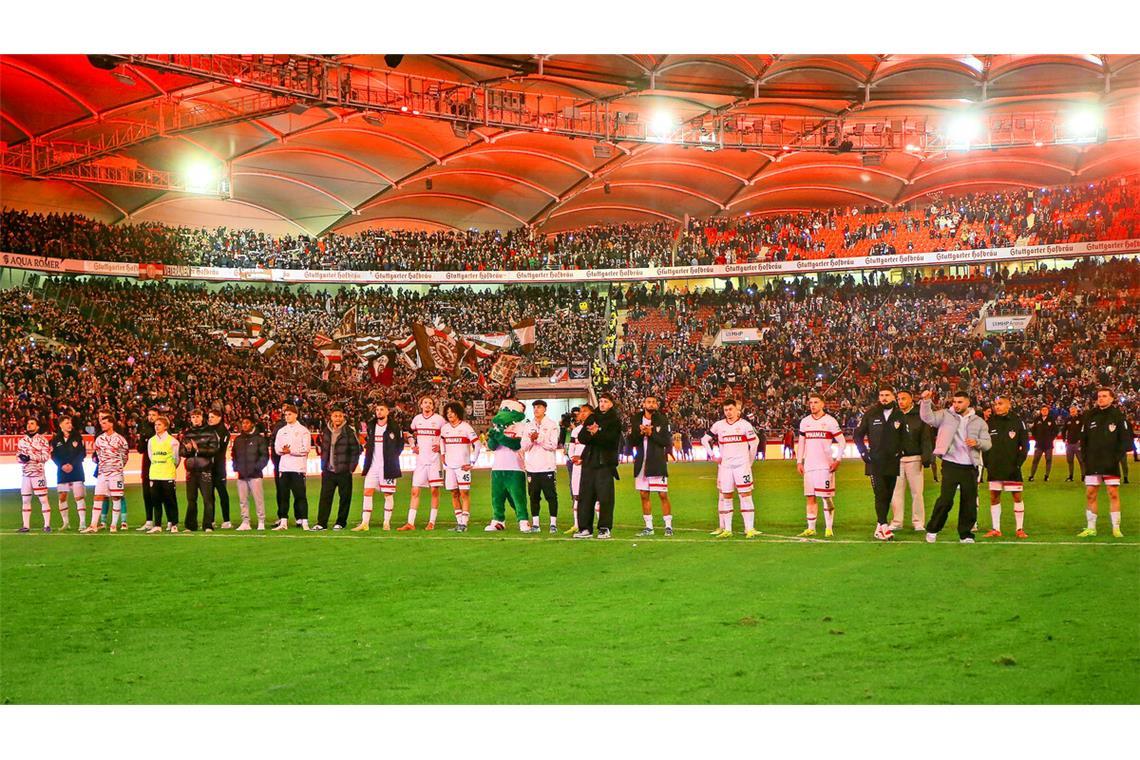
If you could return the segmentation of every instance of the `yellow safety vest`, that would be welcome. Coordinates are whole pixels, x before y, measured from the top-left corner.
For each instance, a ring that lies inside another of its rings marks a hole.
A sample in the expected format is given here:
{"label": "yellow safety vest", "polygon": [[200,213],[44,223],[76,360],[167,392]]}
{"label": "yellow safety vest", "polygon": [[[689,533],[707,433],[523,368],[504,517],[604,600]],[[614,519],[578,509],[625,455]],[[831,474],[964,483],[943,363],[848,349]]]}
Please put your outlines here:
{"label": "yellow safety vest", "polygon": [[166,480],[173,481],[176,477],[176,467],[174,459],[173,437],[167,434],[165,440],[155,436],[149,440],[150,462],[149,476],[151,480]]}

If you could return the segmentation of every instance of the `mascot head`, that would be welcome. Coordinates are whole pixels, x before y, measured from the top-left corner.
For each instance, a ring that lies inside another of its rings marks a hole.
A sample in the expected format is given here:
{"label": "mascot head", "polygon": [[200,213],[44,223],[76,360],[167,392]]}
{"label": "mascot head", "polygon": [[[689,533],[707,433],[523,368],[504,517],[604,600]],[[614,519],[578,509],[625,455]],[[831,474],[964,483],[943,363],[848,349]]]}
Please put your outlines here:
{"label": "mascot head", "polygon": [[501,403],[498,411],[492,421],[495,426],[504,427],[521,421],[525,419],[525,407],[520,401],[513,399],[504,399]]}

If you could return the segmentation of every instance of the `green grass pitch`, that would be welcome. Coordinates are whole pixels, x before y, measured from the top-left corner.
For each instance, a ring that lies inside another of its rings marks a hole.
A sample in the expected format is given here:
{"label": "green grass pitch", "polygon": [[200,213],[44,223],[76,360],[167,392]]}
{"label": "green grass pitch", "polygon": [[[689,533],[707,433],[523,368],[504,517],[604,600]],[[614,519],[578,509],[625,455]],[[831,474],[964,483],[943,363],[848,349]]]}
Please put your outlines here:
{"label": "green grass pitch", "polygon": [[[454,535],[446,494],[439,531],[411,533],[300,533],[157,535],[18,534],[19,496],[0,493],[0,702],[18,703],[1133,703],[1140,701],[1140,512],[1136,485],[1122,487],[1125,539],[1112,539],[1103,495],[1099,538],[1075,539],[1084,522],[1082,487],[1058,481],[1026,484],[1028,541],[1000,540],[960,546],[951,528],[933,547],[909,531],[892,545],[874,543],[872,493],[857,461],[840,468],[836,539],[811,543],[791,539],[804,525],[801,482],[790,462],[756,465],[759,540],[709,538],[715,523],[714,466],[703,463],[674,464],[670,480],[678,535],[635,539],[642,520],[628,465],[618,485],[616,540],[582,542],[557,535],[483,534],[488,507],[488,472],[476,473],[471,534]],[[137,486],[127,492],[133,527],[143,520],[141,493]],[[564,527],[570,523],[565,470],[559,473]],[[396,498],[396,522],[406,515],[407,477]],[[318,479],[309,478],[309,498],[315,515]],[[927,510],[938,493],[927,472]],[[1003,518],[1011,535],[1013,515],[1007,499]],[[989,528],[989,510],[982,506],[981,528]],[[359,514],[359,477],[353,519]]]}

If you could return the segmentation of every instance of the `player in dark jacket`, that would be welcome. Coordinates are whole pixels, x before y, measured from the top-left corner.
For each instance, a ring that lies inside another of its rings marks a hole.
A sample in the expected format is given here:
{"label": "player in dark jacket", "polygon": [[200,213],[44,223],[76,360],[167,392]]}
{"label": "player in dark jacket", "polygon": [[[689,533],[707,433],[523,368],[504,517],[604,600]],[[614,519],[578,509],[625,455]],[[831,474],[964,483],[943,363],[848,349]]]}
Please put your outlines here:
{"label": "player in dark jacket", "polygon": [[1082,420],[1078,408],[1074,405],[1069,408],[1069,417],[1063,428],[1068,469],[1067,483],[1073,481],[1074,467],[1074,459],[1080,465],[1081,479],[1084,479],[1084,467],[1083,458],[1080,447],[1082,435]]}
{"label": "player in dark jacket", "polygon": [[1102,388],[1097,391],[1096,405],[1083,416],[1081,445],[1085,461],[1086,507],[1087,528],[1078,535],[1082,537],[1096,536],[1098,487],[1104,485],[1109,496],[1111,521],[1113,536],[1118,538],[1123,536],[1120,527],[1120,459],[1132,445],[1132,432],[1122,411],[1115,403],[1115,393],[1111,389]]}
{"label": "player in dark jacket", "polygon": [[673,536],[671,508],[668,493],[667,468],[668,454],[672,444],[672,436],[667,418],[659,411],[657,398],[649,395],[643,402],[642,411],[631,415],[629,439],[634,448],[634,467],[635,489],[639,492],[645,526],[638,536],[648,536],[654,534],[650,497],[652,492],[658,493],[661,505],[666,536]]}
{"label": "player in dark jacket", "polygon": [[142,456],[141,479],[146,521],[137,531],[144,532],[156,525],[162,525],[162,504],[156,490],[152,486],[150,475],[150,460],[148,444],[150,440],[155,434],[154,422],[160,414],[157,407],[152,406],[147,409],[145,418],[138,423],[136,449]]}
{"label": "player in dark jacket", "polygon": [[197,499],[200,492],[203,502],[203,527],[208,533],[213,531],[214,504],[213,483],[214,457],[221,445],[217,432],[214,428],[204,423],[204,415],[202,409],[195,409],[190,413],[191,427],[183,433],[180,442],[180,453],[185,467],[186,477],[187,507],[185,519],[185,528],[190,531],[198,531],[197,508]]}
{"label": "player in dark jacket", "polygon": [[1052,464],[1054,442],[1059,432],[1057,424],[1050,417],[1050,410],[1048,406],[1043,406],[1039,411],[1039,416],[1035,418],[1030,428],[1030,433],[1035,443],[1033,462],[1028,480],[1033,482],[1040,460],[1043,455],[1046,463],[1045,468],[1044,482],[1048,480]]}
{"label": "player in dark jacket", "polygon": [[879,540],[893,540],[893,533],[889,528],[889,513],[897,479],[899,475],[902,452],[902,428],[905,421],[902,413],[898,408],[893,388],[884,387],[879,390],[878,403],[871,406],[862,417],[854,434],[855,444],[865,463],[865,473],[870,476],[873,489],[877,523],[874,537]]}
{"label": "player in dark jacket", "polygon": [[1017,538],[1027,538],[1024,528],[1024,514],[1022,468],[1028,454],[1028,431],[1022,420],[1016,415],[1010,413],[1011,402],[1008,396],[1001,395],[996,398],[993,405],[993,412],[988,419],[991,448],[983,453],[983,459],[988,473],[991,508],[992,529],[986,535],[987,539],[1001,537],[1001,496],[1003,491],[1011,493],[1014,506]]}
{"label": "player in dark jacket", "polygon": [[79,530],[86,528],[85,479],[83,463],[86,456],[86,449],[81,433],[74,425],[73,418],[69,415],[62,415],[58,420],[58,430],[50,441],[52,461],[57,465],[57,491],[59,502],[59,511],[62,518],[62,530],[67,530],[69,526],[69,511],[67,497],[68,492],[72,492],[79,516]]}

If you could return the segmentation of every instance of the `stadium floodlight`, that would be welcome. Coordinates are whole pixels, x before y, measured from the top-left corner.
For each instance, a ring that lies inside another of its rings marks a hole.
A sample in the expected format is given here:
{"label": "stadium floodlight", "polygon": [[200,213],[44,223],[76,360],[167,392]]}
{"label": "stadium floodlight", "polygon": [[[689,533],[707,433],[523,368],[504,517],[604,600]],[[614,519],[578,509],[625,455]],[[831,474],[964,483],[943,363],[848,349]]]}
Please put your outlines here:
{"label": "stadium floodlight", "polygon": [[669,114],[663,111],[659,111],[654,113],[649,123],[649,135],[650,139],[663,142],[668,140],[675,128],[675,123],[673,117]]}
{"label": "stadium floodlight", "polygon": [[977,139],[982,129],[982,122],[980,117],[973,113],[960,113],[951,118],[947,124],[944,133],[944,138],[947,148],[953,150],[969,150],[973,141]]}
{"label": "stadium floodlight", "polygon": [[195,163],[187,167],[184,174],[188,191],[196,193],[216,193],[218,189],[218,173],[215,167],[205,163]]}
{"label": "stadium floodlight", "polygon": [[1076,142],[1095,142],[1102,123],[1102,116],[1098,109],[1091,107],[1082,107],[1071,112],[1066,121],[1066,127],[1070,139]]}

